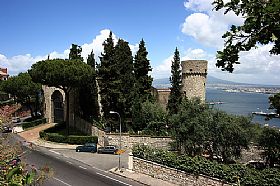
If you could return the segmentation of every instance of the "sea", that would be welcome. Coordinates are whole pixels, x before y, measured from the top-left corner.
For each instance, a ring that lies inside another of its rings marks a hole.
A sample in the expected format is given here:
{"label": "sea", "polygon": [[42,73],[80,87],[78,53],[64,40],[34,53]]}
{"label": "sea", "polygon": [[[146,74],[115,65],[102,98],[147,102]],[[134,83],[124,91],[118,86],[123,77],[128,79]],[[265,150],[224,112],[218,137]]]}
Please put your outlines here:
{"label": "sea", "polygon": [[252,112],[271,112],[275,110],[269,110],[269,98],[270,94],[247,92],[229,92],[222,89],[219,89],[211,87],[207,87],[206,90],[206,101],[209,102],[222,102],[222,104],[215,104],[213,107],[231,114],[238,115],[249,116],[253,116],[252,121],[252,122],[257,123],[264,125],[267,124],[270,126],[275,126],[279,128],[280,128],[280,118],[273,118],[267,121],[265,116],[256,115],[252,115]]}

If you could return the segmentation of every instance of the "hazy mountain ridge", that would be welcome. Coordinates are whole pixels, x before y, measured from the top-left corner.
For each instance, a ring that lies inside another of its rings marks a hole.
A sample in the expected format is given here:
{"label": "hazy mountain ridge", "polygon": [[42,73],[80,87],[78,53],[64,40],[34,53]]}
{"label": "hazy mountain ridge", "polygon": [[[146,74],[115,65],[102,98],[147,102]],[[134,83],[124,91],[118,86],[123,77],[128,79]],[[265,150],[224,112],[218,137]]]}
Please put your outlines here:
{"label": "hazy mountain ridge", "polygon": [[[245,86],[252,87],[250,86],[259,87],[280,87],[280,85],[265,85],[255,84],[241,83],[230,81],[224,80],[208,75],[207,78],[206,86],[221,85],[230,85],[241,86]],[[153,86],[156,88],[166,88],[170,87],[170,83],[169,78],[163,78],[161,79],[154,79],[153,82]]]}

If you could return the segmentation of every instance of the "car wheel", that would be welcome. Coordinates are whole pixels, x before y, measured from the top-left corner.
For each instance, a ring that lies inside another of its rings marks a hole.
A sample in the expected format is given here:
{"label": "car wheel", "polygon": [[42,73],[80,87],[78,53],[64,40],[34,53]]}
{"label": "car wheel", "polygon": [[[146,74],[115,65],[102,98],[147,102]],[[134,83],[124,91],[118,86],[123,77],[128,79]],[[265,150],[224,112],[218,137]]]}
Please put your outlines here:
{"label": "car wheel", "polygon": [[80,152],[80,150],[76,150],[76,152]]}

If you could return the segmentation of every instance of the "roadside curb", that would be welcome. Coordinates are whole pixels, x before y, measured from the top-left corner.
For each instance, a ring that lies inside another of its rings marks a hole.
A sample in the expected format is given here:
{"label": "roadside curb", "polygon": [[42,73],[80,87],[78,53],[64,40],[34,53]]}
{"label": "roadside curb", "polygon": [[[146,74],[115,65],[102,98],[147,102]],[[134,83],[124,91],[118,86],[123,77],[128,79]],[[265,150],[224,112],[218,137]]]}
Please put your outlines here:
{"label": "roadside curb", "polygon": [[[147,186],[151,186],[151,185],[144,183],[139,180],[135,179],[131,177],[126,176],[120,172],[115,171],[119,168],[118,167],[114,167],[116,168],[113,168],[107,171],[111,173],[127,179],[129,179],[136,182]],[[125,171],[129,171],[127,170],[125,169]]]}
{"label": "roadside curb", "polygon": [[56,149],[68,149],[73,150],[79,145],[75,145],[60,143],[58,143],[46,141],[40,138],[38,138],[38,139],[32,142],[33,143],[38,146],[47,148]]}

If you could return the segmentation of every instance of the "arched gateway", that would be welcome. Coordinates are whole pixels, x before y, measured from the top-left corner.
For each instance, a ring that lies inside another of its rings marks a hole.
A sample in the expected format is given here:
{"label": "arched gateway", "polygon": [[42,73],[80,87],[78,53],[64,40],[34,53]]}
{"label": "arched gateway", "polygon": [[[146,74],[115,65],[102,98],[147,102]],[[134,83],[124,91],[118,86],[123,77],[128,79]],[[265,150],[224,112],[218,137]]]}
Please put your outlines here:
{"label": "arched gateway", "polygon": [[64,108],[63,97],[61,93],[59,92],[61,91],[55,90],[52,95],[51,98],[52,104],[51,102],[52,106],[52,121],[56,123],[58,123],[64,120]]}
{"label": "arched gateway", "polygon": [[65,95],[63,91],[57,88],[53,87],[43,86],[43,88],[45,99],[45,116],[46,118],[49,123],[53,123],[53,122],[57,123],[61,121],[65,120],[65,99]]}

